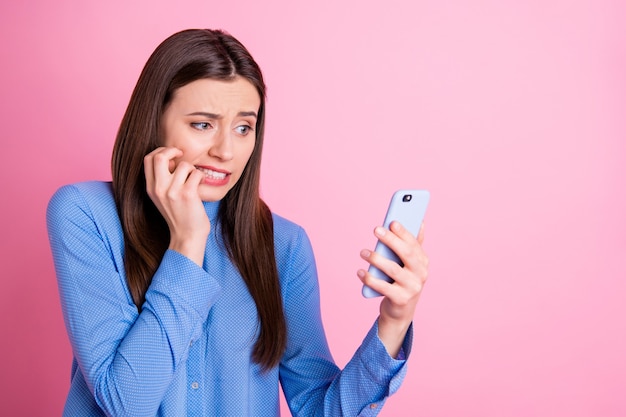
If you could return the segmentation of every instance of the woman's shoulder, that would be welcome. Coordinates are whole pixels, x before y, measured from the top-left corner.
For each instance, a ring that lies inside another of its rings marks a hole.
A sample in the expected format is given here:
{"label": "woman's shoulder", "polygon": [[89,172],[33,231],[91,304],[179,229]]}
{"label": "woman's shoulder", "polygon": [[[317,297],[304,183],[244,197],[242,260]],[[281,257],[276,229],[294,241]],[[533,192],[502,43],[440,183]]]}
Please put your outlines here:
{"label": "woman's shoulder", "polygon": [[307,235],[302,226],[276,213],[272,212],[275,240],[290,240],[304,234]]}
{"label": "woman's shoulder", "polygon": [[83,213],[94,218],[117,218],[117,211],[113,195],[111,183],[102,181],[85,181],[64,185],[57,189],[51,198],[48,204],[47,213],[48,219],[54,218],[58,219],[70,216],[74,217],[79,213]]}
{"label": "woman's shoulder", "polygon": [[303,251],[307,254],[311,252],[311,244],[307,233],[303,227],[296,223],[282,216],[272,212],[274,228],[274,240],[277,256],[284,255],[293,254],[294,251],[299,252]]}
{"label": "woman's shoulder", "polygon": [[106,202],[113,199],[112,182],[98,181],[85,181],[64,185],[58,188],[53,195],[50,202],[63,202],[71,204],[80,202],[82,200],[85,202],[99,201]]}

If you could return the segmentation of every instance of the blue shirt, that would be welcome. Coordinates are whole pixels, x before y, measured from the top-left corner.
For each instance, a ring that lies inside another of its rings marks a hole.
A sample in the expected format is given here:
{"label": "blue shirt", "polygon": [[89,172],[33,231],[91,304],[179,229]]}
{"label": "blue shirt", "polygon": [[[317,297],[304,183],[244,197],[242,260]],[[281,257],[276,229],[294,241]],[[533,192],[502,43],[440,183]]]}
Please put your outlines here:
{"label": "blue shirt", "polygon": [[[286,350],[278,366],[264,373],[251,359],[251,351],[257,336],[257,314],[255,305],[240,274],[225,252],[215,224],[219,203],[204,203],[213,226],[207,242],[203,268],[172,249],[166,252],[146,294],[143,310],[139,314],[127,287],[123,262],[124,250],[123,234],[109,182],[88,182],[61,187],[52,198],[47,211],[48,230],[56,271],[63,314],[73,353],[70,388],[64,412],[68,416],[255,416],[279,416],[279,380],[292,414],[296,416],[372,416],[378,414],[386,398],[397,390],[406,373],[406,360],[391,359],[378,337],[376,322],[349,363],[341,371],[333,362],[321,322],[317,273],[310,241],[302,228],[274,214],[275,250],[288,333]],[[404,357],[410,353],[412,332],[410,328],[402,349]]]}

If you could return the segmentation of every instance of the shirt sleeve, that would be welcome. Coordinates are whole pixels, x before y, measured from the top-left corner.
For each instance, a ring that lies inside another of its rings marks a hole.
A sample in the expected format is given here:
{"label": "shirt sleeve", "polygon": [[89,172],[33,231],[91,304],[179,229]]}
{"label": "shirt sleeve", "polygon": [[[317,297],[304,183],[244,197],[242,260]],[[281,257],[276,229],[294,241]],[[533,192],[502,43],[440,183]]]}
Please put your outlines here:
{"label": "shirt sleeve", "polygon": [[280,366],[281,385],[293,416],[374,416],[379,413],[386,399],[400,387],[406,373],[406,359],[410,353],[412,342],[412,324],[407,333],[398,359],[391,358],[378,336],[378,325],[376,321],[347,365],[341,371],[335,364],[330,353],[322,325],[316,267],[310,242],[304,231],[300,228],[300,234],[290,253],[288,262],[289,277],[285,307],[288,330],[287,348]]}
{"label": "shirt sleeve", "polygon": [[191,342],[201,334],[203,322],[220,291],[219,284],[189,259],[172,250],[166,252],[146,294],[146,300],[139,315],[125,284],[125,274],[119,260],[119,249],[114,247],[106,234],[105,223],[117,220],[116,213],[109,213],[109,219],[96,218],[80,191],[75,186],[66,186],[58,190],[49,202],[47,214],[48,233],[55,266],[63,315],[75,359],[92,395],[99,406],[107,415],[155,416],[163,396],[179,366],[185,360]]}

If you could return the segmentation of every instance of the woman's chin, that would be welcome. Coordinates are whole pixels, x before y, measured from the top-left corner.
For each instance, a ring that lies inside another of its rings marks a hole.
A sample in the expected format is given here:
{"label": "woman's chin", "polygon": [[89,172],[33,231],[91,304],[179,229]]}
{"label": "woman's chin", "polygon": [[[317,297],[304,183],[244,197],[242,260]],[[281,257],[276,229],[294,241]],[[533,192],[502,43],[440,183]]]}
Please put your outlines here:
{"label": "woman's chin", "polygon": [[204,202],[215,202],[220,201],[223,199],[230,189],[229,187],[225,186],[218,187],[201,184],[198,191],[200,199]]}

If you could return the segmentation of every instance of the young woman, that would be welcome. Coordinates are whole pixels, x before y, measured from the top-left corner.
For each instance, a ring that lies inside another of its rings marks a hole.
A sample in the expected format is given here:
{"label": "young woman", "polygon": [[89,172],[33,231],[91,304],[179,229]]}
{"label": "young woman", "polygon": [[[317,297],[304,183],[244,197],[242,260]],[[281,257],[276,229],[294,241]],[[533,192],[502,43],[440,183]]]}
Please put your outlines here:
{"label": "young woman", "polygon": [[364,249],[360,256],[389,274],[396,281],[392,284],[372,278],[364,269],[357,272],[362,282],[384,295],[379,316],[351,361],[340,371],[332,360],[321,323],[317,276],[311,245],[302,228],[271,212],[259,196],[259,177],[265,113],[265,87],[259,67],[242,44],[225,32],[208,30],[186,30],[167,38],[150,57],[136,85],[118,133],[112,156],[112,183],[88,182],[61,187],[51,199],[46,216],[65,322],[73,351],[71,383],[64,414],[70,416],[275,416],[279,414],[279,380],[293,416],[376,416],[387,397],[397,390],[406,372],[406,360],[411,348],[413,313],[427,274],[428,260],[421,247],[422,235],[416,240],[397,222],[388,230],[376,227],[376,236],[398,254],[404,263],[403,267]]}

